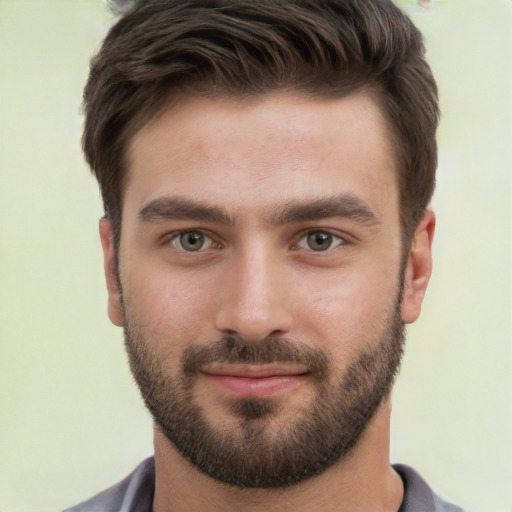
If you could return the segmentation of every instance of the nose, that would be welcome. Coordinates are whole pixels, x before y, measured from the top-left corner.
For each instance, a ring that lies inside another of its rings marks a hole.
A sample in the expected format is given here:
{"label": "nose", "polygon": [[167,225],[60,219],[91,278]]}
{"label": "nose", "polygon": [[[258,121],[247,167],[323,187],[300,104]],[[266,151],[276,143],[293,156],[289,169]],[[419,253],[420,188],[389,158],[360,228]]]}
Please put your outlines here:
{"label": "nose", "polygon": [[216,328],[224,334],[233,335],[238,335],[249,341],[259,341],[271,335],[280,336],[290,331],[292,325],[291,294],[291,288],[287,280],[285,265],[272,252],[260,247],[253,247],[234,259],[224,275],[222,287],[219,292],[220,300],[216,316]]}

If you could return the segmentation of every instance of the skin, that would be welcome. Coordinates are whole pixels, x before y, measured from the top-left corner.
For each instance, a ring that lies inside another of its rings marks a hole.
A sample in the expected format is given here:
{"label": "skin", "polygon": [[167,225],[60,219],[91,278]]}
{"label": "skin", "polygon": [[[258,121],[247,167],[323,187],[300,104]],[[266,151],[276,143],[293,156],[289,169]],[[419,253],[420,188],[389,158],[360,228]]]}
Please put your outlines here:
{"label": "skin", "polygon": [[[127,315],[145,334],[172,372],[178,373],[181,355],[188,346],[218,339],[223,334],[236,334],[256,343],[270,335],[297,339],[325,352],[338,376],[361,351],[375,345],[397,297],[403,246],[399,218],[396,170],[387,124],[374,100],[360,93],[332,101],[286,93],[277,93],[250,100],[185,98],[142,129],[131,140],[128,156],[128,172],[124,193],[119,265],[117,269],[111,227],[105,218],[100,222],[111,322],[122,327]],[[397,511],[403,496],[402,482],[389,463],[390,402],[384,401],[351,454],[319,476],[285,490],[241,489],[218,482],[201,473],[178,453],[164,435],[155,427],[156,490],[154,508],[156,512],[179,510],[278,510]],[[415,233],[406,261],[401,317],[404,323],[416,321],[431,273],[431,245],[435,223],[433,211],[427,210]],[[210,376],[199,377],[194,385],[194,398],[211,424],[233,426],[238,421],[225,405],[231,391]],[[343,203],[350,196],[371,213],[372,221],[365,222],[345,212],[296,216],[277,223],[271,214],[294,204],[302,212],[306,203],[335,197]],[[270,395],[283,403],[281,412],[270,421],[284,424],[313,399],[313,383],[307,378],[291,375],[290,382]],[[223,210],[228,219],[177,216],[174,206],[179,199]],[[210,238],[204,249],[187,253],[179,243],[179,234],[186,230],[199,230]],[[307,234],[318,231],[334,234],[332,246],[324,251],[314,251],[307,244]],[[154,211],[155,200],[163,200],[165,213]],[[116,278],[118,272],[123,290],[124,310]],[[285,371],[299,373],[300,368],[287,367]]]}

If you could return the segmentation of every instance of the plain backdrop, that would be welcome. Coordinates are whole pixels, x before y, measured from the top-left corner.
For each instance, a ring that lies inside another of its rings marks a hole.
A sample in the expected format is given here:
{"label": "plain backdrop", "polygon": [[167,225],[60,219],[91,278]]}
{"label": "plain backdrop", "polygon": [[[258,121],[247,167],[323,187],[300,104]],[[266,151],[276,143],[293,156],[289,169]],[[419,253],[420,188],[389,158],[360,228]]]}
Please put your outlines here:
{"label": "plain backdrop", "polygon": [[[84,164],[80,148],[82,118],[78,112],[90,58],[115,18],[101,0],[46,1],[0,0],[0,511],[5,512],[44,512],[64,508],[84,499],[121,479],[144,457],[152,453],[152,425],[128,371],[122,344],[122,332],[108,323],[97,222],[102,213],[97,186]],[[512,0],[438,0],[426,11],[411,0],[399,1],[425,34],[429,58],[440,87],[443,118],[439,132],[440,158],[437,189],[433,203],[439,219],[434,248],[434,273],[421,319],[408,330],[407,352],[394,394],[392,429],[392,461],[408,463],[418,469],[440,494],[472,511],[512,512],[511,260],[512,90]]]}

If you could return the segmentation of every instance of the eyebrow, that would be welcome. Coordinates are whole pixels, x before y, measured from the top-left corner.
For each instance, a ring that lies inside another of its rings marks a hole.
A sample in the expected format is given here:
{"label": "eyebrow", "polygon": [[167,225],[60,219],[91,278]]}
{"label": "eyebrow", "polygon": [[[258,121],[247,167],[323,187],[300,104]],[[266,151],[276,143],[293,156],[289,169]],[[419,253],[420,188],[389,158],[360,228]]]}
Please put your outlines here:
{"label": "eyebrow", "polygon": [[193,220],[214,223],[231,226],[235,225],[236,219],[232,216],[228,214],[224,208],[218,207],[187,199],[178,197],[166,197],[153,200],[141,209],[138,215],[139,222],[152,222],[164,220]]}
{"label": "eyebrow", "polygon": [[[356,196],[349,194],[341,194],[317,199],[299,201],[295,200],[279,205],[266,219],[266,223],[272,226],[281,226],[287,224],[318,220],[333,217],[347,218],[363,225],[374,226],[381,222],[370,206]],[[224,208],[180,197],[171,196],[152,200],[139,211],[138,218],[139,222],[155,222],[163,220],[193,220],[231,226],[237,225],[237,216],[230,215]]]}
{"label": "eyebrow", "polygon": [[356,222],[370,227],[378,225],[381,222],[379,218],[369,205],[359,198],[351,194],[341,194],[332,196],[300,202],[293,201],[280,207],[271,217],[270,223],[277,226],[286,224],[293,223],[317,220],[333,217],[347,218]]}

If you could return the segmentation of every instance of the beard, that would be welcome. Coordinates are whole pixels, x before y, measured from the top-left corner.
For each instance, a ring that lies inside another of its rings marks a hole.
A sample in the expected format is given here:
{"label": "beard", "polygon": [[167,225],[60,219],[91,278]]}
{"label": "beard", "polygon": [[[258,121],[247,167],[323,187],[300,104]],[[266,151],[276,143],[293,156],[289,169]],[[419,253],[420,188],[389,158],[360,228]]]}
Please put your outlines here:
{"label": "beard", "polygon": [[[381,330],[380,338],[367,349],[359,352],[340,374],[323,351],[300,342],[278,337],[269,337],[258,342],[250,342],[236,336],[227,336],[206,344],[188,346],[182,355],[180,370],[172,376],[164,359],[157,354],[141,328],[126,314],[125,343],[132,372],[156,426],[183,456],[205,474],[219,481],[243,488],[281,488],[296,484],[320,474],[349,455],[358,442],[384,398],[389,395],[403,355],[405,328],[400,315],[400,296]],[[255,364],[287,363],[305,366],[314,389],[314,397],[290,419],[278,421],[285,406],[282,398],[230,398],[225,405],[237,421],[215,425],[208,421],[194,397],[194,384],[202,368],[212,363]]]}

